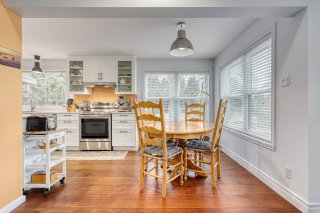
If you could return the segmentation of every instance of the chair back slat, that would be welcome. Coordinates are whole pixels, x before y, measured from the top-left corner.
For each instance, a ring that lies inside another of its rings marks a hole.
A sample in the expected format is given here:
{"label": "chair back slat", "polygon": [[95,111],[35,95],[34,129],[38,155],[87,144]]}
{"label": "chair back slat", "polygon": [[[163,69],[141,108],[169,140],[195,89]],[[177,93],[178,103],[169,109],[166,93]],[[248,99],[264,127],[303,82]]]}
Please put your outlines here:
{"label": "chair back slat", "polygon": [[[140,146],[140,151],[143,152],[146,145],[158,146],[163,149],[163,156],[167,156],[167,148],[166,139],[163,106],[162,99],[160,99],[158,103],[147,101],[138,102],[134,99],[134,107],[136,116],[136,120],[139,138]],[[157,109],[159,112],[159,117],[154,114]],[[149,111],[150,108],[153,111]]]}
{"label": "chair back slat", "polygon": [[204,121],[205,119],[205,101],[203,104],[199,103],[192,103],[190,104],[186,103],[185,106],[185,121]]}
{"label": "chair back slat", "polygon": [[140,126],[140,131],[144,132],[145,133],[151,134],[162,135],[162,130],[160,130],[154,127],[148,126],[142,126],[141,128]]}
{"label": "chair back slat", "polygon": [[140,108],[147,108],[156,109],[160,109],[160,104],[155,103],[150,101],[143,101],[136,104],[138,105],[135,107]]}
{"label": "chair back slat", "polygon": [[205,112],[197,111],[190,111],[186,113],[189,115],[201,115],[201,117],[204,113]]}
{"label": "chair back slat", "polygon": [[157,122],[161,121],[161,118],[156,116],[152,114],[142,114],[139,116],[139,120],[148,121],[153,121]]}
{"label": "chair back slat", "polygon": [[200,103],[192,103],[187,105],[189,106],[187,107],[192,108],[201,108],[205,107],[205,105]]}
{"label": "chair back slat", "polygon": [[226,111],[227,107],[227,101],[225,100],[220,99],[217,114],[214,129],[212,140],[211,149],[212,152],[216,146],[219,146],[222,133],[224,121]]}

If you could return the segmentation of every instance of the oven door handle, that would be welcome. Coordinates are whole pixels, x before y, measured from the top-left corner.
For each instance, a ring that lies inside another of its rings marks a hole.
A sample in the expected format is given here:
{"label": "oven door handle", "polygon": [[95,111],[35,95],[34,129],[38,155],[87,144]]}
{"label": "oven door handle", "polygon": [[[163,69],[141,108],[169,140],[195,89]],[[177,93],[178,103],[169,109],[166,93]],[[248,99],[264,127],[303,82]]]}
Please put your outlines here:
{"label": "oven door handle", "polygon": [[111,119],[111,116],[99,116],[99,117],[96,115],[90,116],[86,115],[88,116],[81,116],[80,119],[90,119],[94,118],[95,119],[107,119],[105,118],[110,119]]}

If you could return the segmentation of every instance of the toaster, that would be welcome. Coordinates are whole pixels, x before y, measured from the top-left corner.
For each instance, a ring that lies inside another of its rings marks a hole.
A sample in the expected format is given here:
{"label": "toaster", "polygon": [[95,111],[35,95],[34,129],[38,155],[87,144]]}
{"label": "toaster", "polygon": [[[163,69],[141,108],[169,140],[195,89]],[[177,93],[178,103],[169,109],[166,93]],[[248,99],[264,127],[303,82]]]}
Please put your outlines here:
{"label": "toaster", "polygon": [[56,119],[56,115],[52,115],[48,116],[33,116],[27,117],[26,130],[27,131],[33,132],[34,131],[47,131],[56,129],[57,124]]}

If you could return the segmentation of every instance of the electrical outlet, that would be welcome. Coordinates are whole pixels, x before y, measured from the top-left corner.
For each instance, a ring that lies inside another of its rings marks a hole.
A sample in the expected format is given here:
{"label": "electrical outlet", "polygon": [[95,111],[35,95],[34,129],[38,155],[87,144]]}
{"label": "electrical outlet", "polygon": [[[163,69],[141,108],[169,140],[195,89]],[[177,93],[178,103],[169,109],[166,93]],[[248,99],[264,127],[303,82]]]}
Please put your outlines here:
{"label": "electrical outlet", "polygon": [[290,76],[287,76],[282,78],[281,86],[284,87],[290,86]]}
{"label": "electrical outlet", "polygon": [[285,176],[287,179],[291,179],[291,168],[287,167],[285,167]]}

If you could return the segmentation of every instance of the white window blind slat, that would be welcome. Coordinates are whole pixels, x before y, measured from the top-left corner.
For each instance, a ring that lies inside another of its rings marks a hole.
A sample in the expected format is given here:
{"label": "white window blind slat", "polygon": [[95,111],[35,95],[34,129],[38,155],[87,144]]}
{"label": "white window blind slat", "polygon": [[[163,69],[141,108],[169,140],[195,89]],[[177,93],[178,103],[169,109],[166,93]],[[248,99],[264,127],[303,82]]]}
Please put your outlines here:
{"label": "white window blind slat", "polygon": [[231,129],[257,138],[262,139],[268,143],[271,143],[272,131],[272,57],[272,36],[269,34],[254,44],[240,56],[228,64],[221,70],[220,77],[220,94],[221,98],[228,100],[228,106],[225,123],[225,126]]}

